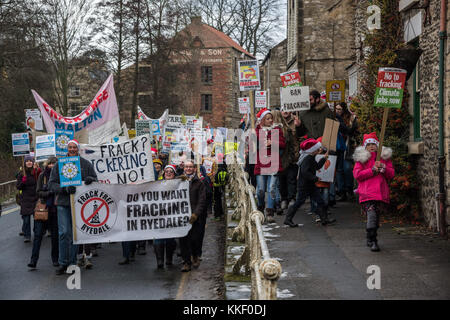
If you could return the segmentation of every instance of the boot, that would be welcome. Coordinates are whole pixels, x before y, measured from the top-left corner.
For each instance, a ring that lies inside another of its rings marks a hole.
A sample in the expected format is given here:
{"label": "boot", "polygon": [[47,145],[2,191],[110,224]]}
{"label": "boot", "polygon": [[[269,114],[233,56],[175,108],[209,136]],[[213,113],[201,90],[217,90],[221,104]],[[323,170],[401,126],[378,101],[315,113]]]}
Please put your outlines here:
{"label": "boot", "polygon": [[266,213],[266,219],[267,223],[271,223],[275,222],[274,216],[275,210],[273,209],[267,208],[266,211],[267,215]]}
{"label": "boot", "polygon": [[285,219],[284,224],[289,226],[292,227],[296,227],[299,226],[292,221],[292,220],[295,215],[296,212],[295,211],[294,206],[290,206],[288,209],[287,214]]}
{"label": "boot", "polygon": [[373,252],[379,252],[380,250],[380,249],[377,243],[377,240],[376,240],[372,242],[372,245],[370,249]]}
{"label": "boot", "polygon": [[181,272],[187,272],[191,271],[191,264],[186,262],[185,263],[184,261],[183,266],[181,270]]}
{"label": "boot", "polygon": [[371,229],[366,229],[366,231],[367,245],[369,248],[372,247],[372,242],[373,244]]}
{"label": "boot", "polygon": [[176,243],[167,243],[166,246],[165,250],[166,256],[166,265],[169,266],[173,265],[173,255],[176,248]]}
{"label": "boot", "polygon": [[323,226],[331,224],[337,221],[336,220],[336,219],[328,217],[327,207],[323,207],[319,209],[320,219],[321,217],[321,222]]}
{"label": "boot", "polygon": [[160,269],[164,267],[164,244],[155,244],[153,245],[155,254],[157,261],[157,268]]}
{"label": "boot", "polygon": [[368,229],[368,237],[371,239],[368,239],[367,243],[370,248],[370,249],[372,252],[376,252],[380,251],[380,249],[377,243],[377,229],[375,228],[370,228],[372,229]]}

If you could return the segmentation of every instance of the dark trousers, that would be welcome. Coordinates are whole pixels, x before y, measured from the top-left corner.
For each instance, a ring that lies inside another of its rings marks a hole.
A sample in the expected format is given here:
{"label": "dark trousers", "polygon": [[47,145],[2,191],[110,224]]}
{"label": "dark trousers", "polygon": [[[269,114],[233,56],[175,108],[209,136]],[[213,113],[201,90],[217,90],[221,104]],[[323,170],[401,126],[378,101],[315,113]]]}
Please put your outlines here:
{"label": "dark trousers", "polygon": [[298,191],[296,200],[294,204],[288,208],[287,216],[286,219],[288,219],[292,220],[292,219],[295,215],[297,211],[305,202],[308,197],[310,197],[312,201],[315,201],[319,209],[319,210],[323,211],[325,207],[325,203],[320,192],[319,188],[315,187],[314,188],[308,189],[299,189]]}
{"label": "dark trousers", "polygon": [[136,251],[137,241],[124,241],[126,242],[122,242],[122,248],[123,256],[124,258],[129,259],[132,252],[134,255]]}
{"label": "dark trousers", "polygon": [[286,201],[295,200],[297,191],[297,178],[296,180],[298,170],[298,166],[295,164],[291,164],[281,172],[279,173],[280,183],[280,189],[281,201],[286,200]]}
{"label": "dark trousers", "polygon": [[367,235],[367,240],[372,241],[377,241],[377,231],[379,227],[379,219],[381,208],[382,202],[380,201],[369,201],[361,203],[362,208],[367,217],[366,229]]}
{"label": "dark trousers", "polygon": [[223,187],[217,187],[215,186],[213,190],[213,201],[214,213],[214,217],[220,217],[224,214],[223,209],[222,202],[222,198],[223,190],[222,192]]}
{"label": "dark trousers", "polygon": [[186,236],[180,239],[180,244],[181,256],[184,263],[191,264],[191,256],[199,257],[201,254],[202,232],[202,223],[199,218],[198,220],[194,222],[191,229]]}
{"label": "dark trousers", "polygon": [[36,264],[39,258],[39,256],[42,239],[47,229],[50,230],[51,236],[51,254],[52,262],[57,263],[59,255],[59,248],[58,225],[56,207],[50,206],[48,209],[49,213],[49,217],[47,221],[38,220],[34,220],[34,229],[33,227],[34,235],[31,262],[32,263]]}
{"label": "dark trousers", "polygon": [[31,215],[22,215],[23,224],[22,225],[22,231],[24,234],[24,238],[27,239],[31,239]]}

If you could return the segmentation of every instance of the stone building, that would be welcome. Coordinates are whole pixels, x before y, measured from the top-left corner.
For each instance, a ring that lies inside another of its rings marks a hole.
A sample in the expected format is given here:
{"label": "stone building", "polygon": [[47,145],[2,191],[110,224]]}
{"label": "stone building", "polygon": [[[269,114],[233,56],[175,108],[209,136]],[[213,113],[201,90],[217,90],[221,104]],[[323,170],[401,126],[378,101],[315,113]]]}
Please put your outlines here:
{"label": "stone building", "polygon": [[[253,56],[225,34],[208,25],[203,23],[200,17],[193,17],[189,25],[178,33],[174,38],[181,37],[185,38],[184,46],[172,54],[170,59],[174,66],[177,74],[174,78],[175,85],[171,90],[176,92],[177,99],[173,104],[165,105],[155,105],[151,103],[153,92],[151,81],[146,84],[139,84],[139,97],[138,104],[149,117],[159,117],[165,108],[169,108],[169,113],[173,114],[198,115],[203,117],[205,124],[209,124],[213,127],[237,127],[241,117],[238,106],[238,97],[245,96],[239,90],[237,63],[240,60],[255,60]],[[146,69],[152,64],[150,60],[143,59],[139,73],[145,78]],[[124,97],[124,109],[130,110],[132,105],[129,97]],[[125,70],[125,74],[131,74],[135,66],[131,66]],[[167,92],[167,94],[173,94],[174,92]]]}
{"label": "stone building", "polygon": [[347,73],[346,69],[354,60],[354,46],[355,26],[353,22],[355,13],[355,0],[287,0],[287,70],[298,69],[303,84],[319,91],[325,90],[326,80],[333,80],[346,79]]}
{"label": "stone building", "polygon": [[[422,50],[420,57],[412,74],[405,85],[409,93],[408,102],[409,111],[412,117],[408,147],[408,152],[416,157],[418,168],[417,172],[418,178],[421,213],[429,227],[438,230],[439,220],[437,195],[439,191],[439,83],[439,48],[440,12],[441,0],[400,0],[398,9],[403,19],[403,39],[405,43]],[[446,222],[450,221],[449,201],[450,197],[450,161],[449,157],[450,141],[450,52],[447,39],[446,48],[444,52],[444,118],[443,133],[441,139],[443,139],[445,163],[444,180],[446,206]],[[366,49],[362,46],[368,16],[367,7],[372,4],[366,0],[360,0],[355,15],[355,25],[358,26],[355,36],[355,47],[358,48],[354,63],[348,67],[348,77],[351,87],[356,88],[354,95],[358,93],[363,70],[360,66],[364,61]],[[450,28],[450,7],[447,7],[447,18],[445,22],[445,27],[448,35]]]}
{"label": "stone building", "polygon": [[268,98],[268,102],[269,106],[274,107],[280,107],[280,89],[281,85],[280,74],[286,71],[286,67],[287,61],[286,62],[287,46],[287,38],[268,51],[261,65],[262,90],[267,91]]}

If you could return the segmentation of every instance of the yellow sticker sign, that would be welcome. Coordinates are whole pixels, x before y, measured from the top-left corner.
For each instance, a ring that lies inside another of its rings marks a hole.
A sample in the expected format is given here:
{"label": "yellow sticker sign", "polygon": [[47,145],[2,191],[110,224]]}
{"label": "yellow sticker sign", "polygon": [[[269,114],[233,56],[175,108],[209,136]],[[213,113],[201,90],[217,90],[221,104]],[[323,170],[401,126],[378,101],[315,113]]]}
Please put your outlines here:
{"label": "yellow sticker sign", "polygon": [[346,86],[345,80],[332,80],[326,82],[326,101],[329,102],[344,102],[345,100],[345,84]]}

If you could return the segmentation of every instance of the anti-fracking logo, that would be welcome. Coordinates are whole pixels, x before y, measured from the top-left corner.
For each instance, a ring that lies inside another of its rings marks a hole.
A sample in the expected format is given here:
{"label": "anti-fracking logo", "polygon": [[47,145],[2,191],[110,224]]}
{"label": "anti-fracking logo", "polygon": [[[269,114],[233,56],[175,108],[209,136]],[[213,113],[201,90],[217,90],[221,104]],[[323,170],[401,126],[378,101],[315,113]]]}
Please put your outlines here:
{"label": "anti-fracking logo", "polygon": [[93,189],[80,195],[76,200],[81,206],[80,217],[81,215],[81,223],[77,224],[77,229],[86,234],[91,235],[103,235],[111,230],[116,222],[117,218],[117,212],[115,200],[108,194],[101,190]]}

